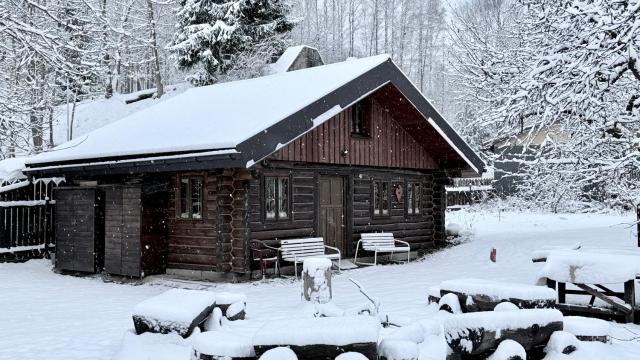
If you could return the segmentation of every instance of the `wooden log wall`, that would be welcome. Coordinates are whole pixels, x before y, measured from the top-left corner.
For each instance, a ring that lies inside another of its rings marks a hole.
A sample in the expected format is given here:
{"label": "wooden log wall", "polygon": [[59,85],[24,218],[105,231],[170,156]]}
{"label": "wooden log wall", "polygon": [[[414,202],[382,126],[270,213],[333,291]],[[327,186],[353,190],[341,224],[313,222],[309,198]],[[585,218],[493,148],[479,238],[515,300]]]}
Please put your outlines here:
{"label": "wooden log wall", "polygon": [[247,195],[249,188],[249,180],[251,176],[250,172],[243,170],[225,169],[219,177],[218,196],[218,224],[219,228],[218,247],[218,271],[229,272],[229,271],[241,273],[247,270],[249,261],[247,240],[249,235],[248,220],[249,213],[248,210],[249,203]]}
{"label": "wooden log wall", "polygon": [[370,123],[370,137],[354,137],[351,133],[351,114],[352,108],[348,108],[316,128],[295,140],[273,156],[277,160],[288,161],[367,166],[374,167],[391,167],[409,169],[438,169],[437,164],[427,151],[406,131],[393,118],[375,99],[371,98],[368,107]]}
{"label": "wooden log wall", "polygon": [[[317,172],[313,170],[306,170],[292,171],[288,169],[275,169],[262,171],[260,175],[251,179],[249,190],[249,225],[252,239],[265,240],[272,246],[279,246],[277,239],[302,238],[313,236],[315,232],[316,212],[316,204],[315,200],[317,195]],[[292,189],[292,219],[284,221],[265,221],[262,214],[263,208],[263,193],[261,178],[264,175],[290,176]]]}
{"label": "wooden log wall", "polygon": [[[248,218],[249,214],[247,210],[249,203],[248,197],[250,172],[245,170],[224,169],[226,170],[195,173],[176,174],[170,181],[168,219],[168,242],[167,267],[179,269],[243,273],[248,267],[248,250],[247,241],[249,237]],[[205,205],[203,219],[194,220],[180,219],[176,217],[176,196],[179,177],[183,175],[192,175],[203,176],[204,180]]]}
{"label": "wooden log wall", "polygon": [[[437,172],[424,173],[402,170],[388,170],[369,168],[325,166],[315,167],[273,161],[270,168],[260,169],[251,181],[249,191],[249,222],[251,239],[266,240],[272,245],[278,246],[277,239],[298,238],[316,236],[318,213],[318,178],[323,175],[344,176],[347,195],[346,210],[346,228],[348,252],[345,256],[350,256],[354,251],[360,233],[388,231],[393,232],[396,237],[410,243],[413,250],[426,249],[433,246],[434,242],[443,241],[445,237],[444,220],[445,213],[444,208],[445,198],[444,183],[449,180],[445,175]],[[372,179],[387,181],[392,185],[401,184],[405,192],[402,199],[406,199],[406,182],[420,182],[422,186],[422,198],[421,213],[417,215],[407,215],[404,203],[399,203],[395,196],[391,196],[390,216],[381,217],[372,216]],[[292,182],[292,218],[284,221],[265,221],[263,217],[262,186],[261,177],[272,175],[289,175]]]}
{"label": "wooden log wall", "polygon": [[168,218],[168,244],[167,267],[180,269],[216,271],[221,260],[217,257],[218,245],[218,206],[217,202],[218,180],[218,172],[210,171],[209,172],[187,173],[179,175],[194,175],[203,176],[205,200],[203,218],[198,220],[180,219],[176,217],[176,195],[178,191],[178,173],[171,177],[170,182]]}

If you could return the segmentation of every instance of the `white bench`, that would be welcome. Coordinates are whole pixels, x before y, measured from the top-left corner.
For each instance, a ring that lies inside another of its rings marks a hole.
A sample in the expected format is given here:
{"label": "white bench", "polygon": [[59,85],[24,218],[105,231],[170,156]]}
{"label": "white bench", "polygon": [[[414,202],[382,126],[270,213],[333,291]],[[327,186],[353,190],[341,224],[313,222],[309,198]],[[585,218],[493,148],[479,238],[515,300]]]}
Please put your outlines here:
{"label": "white bench", "polygon": [[[320,237],[318,238],[290,239],[280,241],[281,247],[280,245],[281,258],[285,261],[293,262],[296,276],[297,276],[297,264],[303,262],[305,258],[316,257],[323,257],[338,261],[338,270],[341,270],[341,266],[340,262],[341,258],[341,253],[339,249],[324,244],[324,239]],[[325,253],[326,248],[335,252],[336,253]]]}
{"label": "white bench", "polygon": [[[410,262],[410,247],[407,242],[395,239],[392,233],[363,233],[360,240],[357,243],[354,261],[355,264],[370,265],[376,265],[378,253],[390,253],[392,258],[394,253],[399,252],[407,252],[407,262]],[[374,252],[374,263],[357,262],[358,251],[361,248],[366,251]],[[396,245],[401,243],[401,246]]]}

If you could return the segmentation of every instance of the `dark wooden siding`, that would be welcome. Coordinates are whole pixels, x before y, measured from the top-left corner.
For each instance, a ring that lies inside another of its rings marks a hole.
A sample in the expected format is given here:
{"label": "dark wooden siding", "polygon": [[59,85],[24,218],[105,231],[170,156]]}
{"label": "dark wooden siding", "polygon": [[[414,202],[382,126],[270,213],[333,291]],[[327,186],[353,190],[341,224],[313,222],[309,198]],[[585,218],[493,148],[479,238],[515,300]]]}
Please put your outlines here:
{"label": "dark wooden siding", "polygon": [[139,186],[133,187],[114,186],[105,188],[105,261],[104,265],[106,273],[128,276],[139,277],[141,273],[141,240],[140,236],[141,230],[141,190]]}
{"label": "dark wooden siding", "polygon": [[180,269],[207,270],[215,271],[220,260],[217,256],[218,241],[217,182],[218,172],[204,172],[196,174],[204,177],[205,206],[203,219],[195,220],[178,219],[176,215],[176,191],[178,184],[178,174],[170,178],[168,219],[168,244],[167,267]]}
{"label": "dark wooden siding", "polygon": [[[275,159],[285,161],[323,163],[377,167],[389,167],[411,169],[437,169],[437,164],[426,150],[406,131],[393,119],[390,112],[381,106],[375,99],[371,98],[368,110],[370,119],[370,137],[364,138],[351,136],[351,108],[347,109],[289,144],[274,155]],[[343,157],[342,153],[345,149],[347,152]]]}
{"label": "dark wooden siding", "polygon": [[[443,202],[440,198],[444,195],[444,186],[437,182],[443,175],[437,172],[420,172],[399,169],[385,170],[374,168],[348,167],[285,163],[273,161],[269,168],[259,169],[258,176],[251,181],[249,198],[251,239],[270,240],[272,245],[278,245],[277,239],[317,236],[318,205],[318,180],[321,175],[342,176],[345,180],[346,202],[345,207],[347,220],[345,229],[348,251],[344,256],[352,256],[360,233],[386,231],[393,232],[398,239],[408,241],[414,250],[430,248],[437,241],[443,240],[444,230],[444,217]],[[372,214],[372,179],[387,181],[391,184],[402,184],[406,196],[406,182],[420,182],[422,186],[422,194],[421,215],[407,215],[404,203],[400,203],[392,196],[390,215],[385,217],[377,217]],[[262,216],[262,192],[261,177],[274,174],[289,175],[292,181],[292,219],[285,221],[265,221]]]}
{"label": "dark wooden siding", "polygon": [[[264,221],[262,214],[262,196],[261,181],[260,177],[251,180],[249,190],[249,223],[251,231],[251,238],[262,240],[269,240],[304,237],[312,236],[315,232],[316,210],[316,205],[315,198],[317,193],[316,186],[316,172],[309,170],[292,171],[285,169],[279,169],[280,170],[267,171],[263,174],[272,175],[287,175],[291,174],[292,188],[292,219],[284,221]],[[277,241],[272,241],[271,245],[277,245]]]}
{"label": "dark wooden siding", "polygon": [[103,266],[104,224],[103,212],[104,208],[104,196],[101,190],[93,188],[60,188],[55,192],[56,198],[56,220],[55,231],[57,244],[56,259],[56,269],[87,272],[95,272]]}

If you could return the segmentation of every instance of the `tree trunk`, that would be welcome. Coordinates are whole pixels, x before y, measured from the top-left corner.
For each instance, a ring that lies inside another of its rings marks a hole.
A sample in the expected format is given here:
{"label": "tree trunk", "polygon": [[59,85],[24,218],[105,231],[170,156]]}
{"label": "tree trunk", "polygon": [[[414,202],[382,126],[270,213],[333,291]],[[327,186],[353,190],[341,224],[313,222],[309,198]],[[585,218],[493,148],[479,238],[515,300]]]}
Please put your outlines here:
{"label": "tree trunk", "polygon": [[309,258],[304,261],[302,277],[303,283],[303,296],[306,301],[310,301],[316,303],[328,303],[332,297],[331,270],[331,260],[324,258]]}
{"label": "tree trunk", "polygon": [[153,54],[154,60],[154,77],[156,89],[156,95],[159,99],[164,93],[160,69],[160,63],[158,51],[156,31],[156,23],[154,17],[153,0],[147,0],[148,13],[148,17],[151,33],[151,49]]}

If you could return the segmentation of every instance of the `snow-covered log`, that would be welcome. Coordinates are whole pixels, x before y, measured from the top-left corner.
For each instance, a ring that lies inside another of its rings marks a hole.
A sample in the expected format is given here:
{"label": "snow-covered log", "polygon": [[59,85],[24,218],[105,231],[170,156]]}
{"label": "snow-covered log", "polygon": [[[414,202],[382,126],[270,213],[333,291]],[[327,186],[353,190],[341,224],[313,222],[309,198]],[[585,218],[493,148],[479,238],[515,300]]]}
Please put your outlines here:
{"label": "snow-covered log", "polygon": [[528,350],[546,345],[552,334],[563,329],[562,315],[558,310],[544,309],[530,309],[526,310],[492,312],[482,312],[454,315],[444,321],[445,340],[454,353],[462,355],[466,358],[485,358],[490,351],[497,348],[500,342],[507,339],[516,341]]}
{"label": "snow-covered log", "polygon": [[251,333],[237,331],[233,332],[227,329],[220,329],[215,331],[209,331],[197,334],[193,336],[189,339],[194,348],[197,352],[200,359],[204,360],[225,359],[255,359],[255,353],[253,349]]}
{"label": "snow-covered log", "polygon": [[332,317],[306,318],[279,320],[269,322],[256,332],[253,339],[256,356],[259,357],[267,351],[280,346],[288,346],[294,351],[300,360],[333,359],[344,352],[356,352],[360,353],[370,360],[376,360],[378,355],[377,343],[381,327],[380,321],[376,317],[368,316],[348,316],[344,317]]}
{"label": "snow-covered log", "polygon": [[198,325],[205,321],[214,308],[215,296],[213,292],[197,290],[172,289],[164,293],[143,301],[136,306],[133,311],[133,320],[135,329],[137,334],[148,332],[167,334],[168,333],[176,333],[185,338],[189,336]]}
{"label": "snow-covered log", "polygon": [[476,279],[460,279],[456,280],[445,281],[441,283],[441,296],[448,294],[454,294],[459,298],[459,302],[463,312],[492,311],[499,304],[503,302],[511,302],[521,309],[554,308],[556,301],[556,292],[548,287],[511,283],[507,283]]}
{"label": "snow-covered log", "polygon": [[610,330],[611,326],[609,322],[599,319],[575,316],[564,316],[564,331],[575,335],[578,340],[585,341],[597,341],[607,343],[610,341]]}

